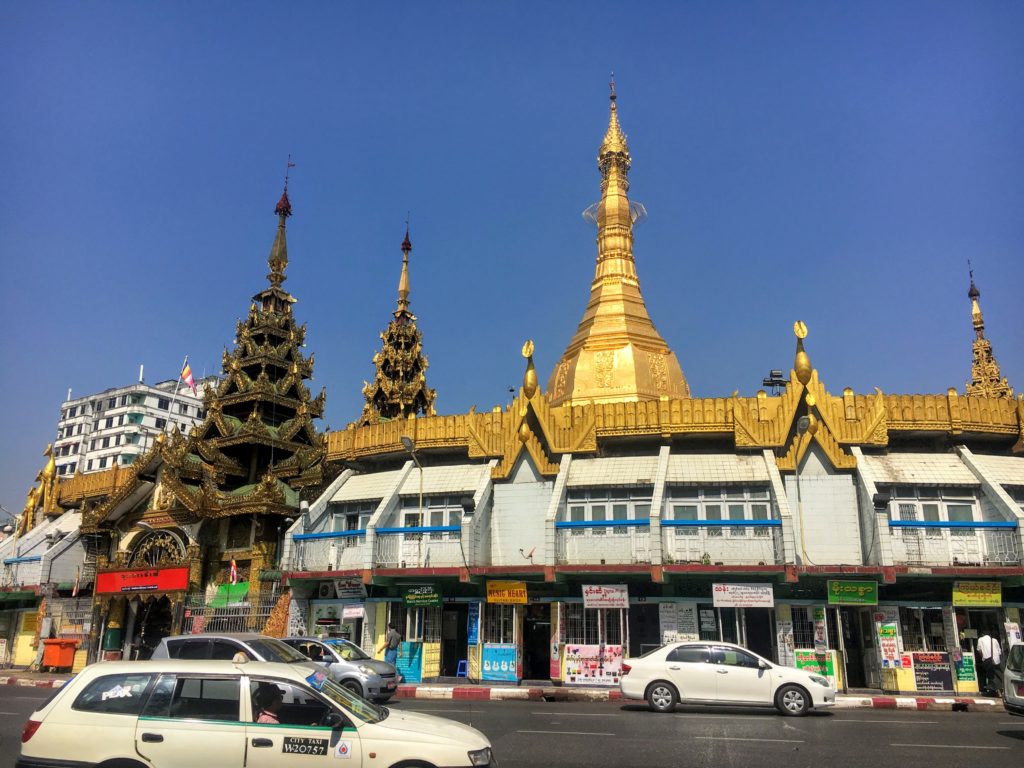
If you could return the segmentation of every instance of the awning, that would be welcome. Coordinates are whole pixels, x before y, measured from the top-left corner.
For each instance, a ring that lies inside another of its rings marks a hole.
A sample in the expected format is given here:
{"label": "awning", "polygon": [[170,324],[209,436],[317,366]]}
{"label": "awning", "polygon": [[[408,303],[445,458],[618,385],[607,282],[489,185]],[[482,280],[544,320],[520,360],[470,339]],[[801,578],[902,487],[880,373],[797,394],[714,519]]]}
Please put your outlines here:
{"label": "awning", "polygon": [[0,591],[0,602],[17,602],[29,600],[36,600],[38,596],[32,591],[16,591],[4,592]]}
{"label": "awning", "polygon": [[225,584],[218,586],[216,596],[208,603],[209,607],[216,608],[223,608],[232,607],[244,604],[245,599],[249,590],[249,582],[240,582],[235,584]]}

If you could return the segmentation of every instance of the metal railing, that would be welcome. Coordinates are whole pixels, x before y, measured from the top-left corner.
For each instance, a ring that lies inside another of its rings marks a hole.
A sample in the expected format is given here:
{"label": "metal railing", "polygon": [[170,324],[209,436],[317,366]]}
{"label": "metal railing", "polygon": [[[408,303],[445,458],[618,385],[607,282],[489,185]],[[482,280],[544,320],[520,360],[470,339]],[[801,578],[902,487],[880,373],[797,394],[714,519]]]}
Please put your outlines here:
{"label": "metal railing", "polygon": [[181,630],[182,634],[191,634],[205,632],[262,632],[277,602],[279,595],[274,589],[255,595],[249,595],[237,604],[229,604],[222,606],[216,606],[209,604],[203,595],[189,595],[186,599]]}
{"label": "metal railing", "polygon": [[738,520],[718,521],[696,520],[662,520],[663,563],[689,563],[711,565],[784,565],[782,521],[777,519],[764,520]]}
{"label": "metal railing", "polygon": [[647,564],[651,563],[650,544],[650,524],[648,519],[638,520],[618,520],[598,522],[582,521],[556,521],[556,564]]}
{"label": "metal railing", "polygon": [[321,571],[359,569],[365,567],[367,548],[364,528],[360,530],[298,534],[293,537],[294,546],[291,555],[283,566],[284,570],[295,571]]}
{"label": "metal railing", "polygon": [[462,546],[461,537],[461,526],[429,526],[390,528],[377,528],[376,533],[375,547],[373,560],[375,567],[453,567],[468,566]]}
{"label": "metal railing", "polygon": [[1020,538],[1016,522],[934,522],[889,520],[894,563],[904,565],[929,566],[1013,566],[1022,564]]}

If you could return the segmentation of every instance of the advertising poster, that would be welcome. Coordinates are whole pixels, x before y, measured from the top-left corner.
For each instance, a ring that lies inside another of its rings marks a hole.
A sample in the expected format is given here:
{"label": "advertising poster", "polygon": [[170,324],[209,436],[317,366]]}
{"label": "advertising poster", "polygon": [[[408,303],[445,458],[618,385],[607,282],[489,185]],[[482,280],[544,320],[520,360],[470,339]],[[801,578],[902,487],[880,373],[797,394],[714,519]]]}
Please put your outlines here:
{"label": "advertising poster", "polygon": [[772,584],[745,584],[715,583],[712,588],[713,598],[713,605],[717,607],[740,608],[774,608],[773,588]]}
{"label": "advertising poster", "polygon": [[590,645],[568,644],[565,647],[565,658],[563,666],[563,680],[566,684],[583,685],[618,685],[620,679],[624,648],[620,645]]}
{"label": "advertising poster", "polygon": [[912,656],[914,669],[915,687],[918,692],[936,692],[953,691],[952,672],[948,654],[936,652],[913,652]]}
{"label": "advertising poster", "polygon": [[694,603],[678,603],[677,608],[678,640],[683,642],[696,641],[700,639],[698,630],[697,605]]}
{"label": "advertising poster", "polygon": [[549,669],[550,679],[555,680],[561,680],[561,643],[564,642],[564,626],[562,620],[562,603],[556,603],[552,606],[551,617],[550,654]]}
{"label": "advertising poster", "polygon": [[715,611],[711,609],[699,609],[700,625],[700,632],[717,635],[718,629]]}
{"label": "advertising poster", "polygon": [[399,654],[395,666],[404,681],[410,683],[422,683],[422,643],[416,642],[402,642],[399,648]]}
{"label": "advertising poster", "polygon": [[882,668],[898,668],[902,667],[901,653],[902,649],[899,636],[899,621],[898,608],[894,606],[883,606],[874,611],[873,616],[878,646],[880,653]]}
{"label": "advertising poster", "polygon": [[472,646],[477,645],[479,641],[480,613],[480,603],[473,602],[468,604],[467,633],[467,645]]}
{"label": "advertising poster", "polygon": [[518,677],[517,672],[517,654],[515,644],[502,644],[488,643],[483,645],[481,667],[481,679],[487,681],[516,681]]}
{"label": "advertising poster", "polygon": [[826,677],[835,688],[837,682],[835,674],[834,656],[832,652],[819,653],[809,649],[795,649],[794,654],[794,660],[796,668]]}
{"label": "advertising poster", "polygon": [[957,680],[961,682],[976,682],[975,660],[972,654],[968,653],[961,655],[960,659],[955,663],[955,671]]}
{"label": "advertising poster", "polygon": [[878,586],[876,581],[870,581],[828,580],[827,587],[828,601],[830,605],[878,605]]}
{"label": "advertising poster", "polygon": [[952,606],[979,607],[998,607],[1002,606],[1001,587],[1001,582],[977,581],[955,581],[953,585],[952,600]]}
{"label": "advertising poster", "polygon": [[1004,625],[1007,641],[1007,645],[1010,647],[1022,643],[1022,635],[1019,623],[1007,621]]}
{"label": "advertising poster", "polygon": [[616,585],[584,585],[582,590],[584,609],[628,609],[628,587],[624,584]]}
{"label": "advertising poster", "polygon": [[814,646],[816,651],[820,653],[825,651],[828,647],[826,612],[825,607],[814,607]]}
{"label": "advertising poster", "polygon": [[678,613],[678,605],[675,603],[659,603],[659,619],[660,635],[662,644],[678,641],[679,626]]}
{"label": "advertising poster", "polygon": [[792,607],[786,604],[777,606],[776,615],[776,627],[777,641],[776,646],[778,650],[780,664],[793,667],[794,661],[794,625],[792,619]]}
{"label": "advertising poster", "polygon": [[358,603],[356,604],[347,604],[343,606],[342,614],[342,618],[346,620],[357,619],[361,619],[365,617],[365,612],[363,604]]}
{"label": "advertising poster", "polygon": [[321,604],[314,605],[311,612],[314,631],[318,628],[322,628],[334,626],[340,624],[341,606],[336,604]]}

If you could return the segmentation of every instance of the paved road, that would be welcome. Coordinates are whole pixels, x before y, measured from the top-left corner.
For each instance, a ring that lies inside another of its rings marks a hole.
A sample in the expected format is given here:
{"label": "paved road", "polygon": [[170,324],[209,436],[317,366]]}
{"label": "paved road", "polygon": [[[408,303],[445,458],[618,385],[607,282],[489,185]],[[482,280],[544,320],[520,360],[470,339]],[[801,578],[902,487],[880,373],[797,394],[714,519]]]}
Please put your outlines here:
{"label": "paved road", "polygon": [[[679,708],[675,714],[657,715],[639,706],[608,703],[489,702],[401,700],[392,707],[436,714],[471,724],[490,736],[502,768],[569,768],[608,765],[617,768],[683,768],[687,766],[734,768],[822,768],[826,766],[867,766],[871,768],[1006,767],[1019,765],[1024,751],[1024,719],[1002,714],[844,710],[798,719],[784,718],[769,710]],[[0,686],[0,768],[12,768],[18,752],[22,723],[51,691]]]}

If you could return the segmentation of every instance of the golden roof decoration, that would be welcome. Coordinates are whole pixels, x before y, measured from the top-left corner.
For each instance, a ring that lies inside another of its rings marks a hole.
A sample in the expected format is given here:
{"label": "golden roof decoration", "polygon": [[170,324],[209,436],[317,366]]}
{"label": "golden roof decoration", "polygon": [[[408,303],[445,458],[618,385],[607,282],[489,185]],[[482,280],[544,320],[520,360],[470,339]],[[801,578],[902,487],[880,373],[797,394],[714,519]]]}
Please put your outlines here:
{"label": "golden roof decoration", "polygon": [[608,128],[598,156],[602,195],[598,203],[587,210],[585,216],[597,225],[597,259],[589,302],[575,334],[548,381],[547,396],[552,405],[636,401],[690,397],[690,391],[677,359],[657,331],[647,311],[640,289],[633,253],[633,224],[644,208],[630,202],[628,177],[631,161],[625,136],[620,127],[613,83]]}
{"label": "golden roof decoration", "polygon": [[975,338],[972,344],[972,363],[971,378],[965,387],[965,394],[969,396],[974,395],[1011,399],[1013,398],[1013,391],[1006,378],[1001,375],[1000,368],[993,352],[991,343],[986,337],[983,317],[979,302],[980,292],[973,281],[973,270],[970,270],[970,286],[968,294],[971,304],[972,325],[975,331]]}

